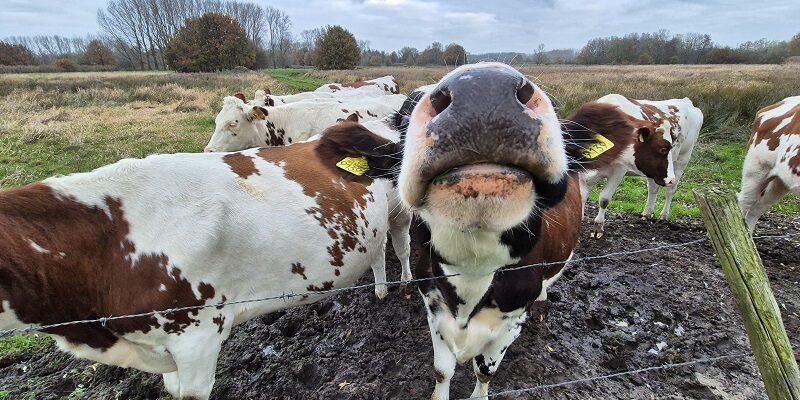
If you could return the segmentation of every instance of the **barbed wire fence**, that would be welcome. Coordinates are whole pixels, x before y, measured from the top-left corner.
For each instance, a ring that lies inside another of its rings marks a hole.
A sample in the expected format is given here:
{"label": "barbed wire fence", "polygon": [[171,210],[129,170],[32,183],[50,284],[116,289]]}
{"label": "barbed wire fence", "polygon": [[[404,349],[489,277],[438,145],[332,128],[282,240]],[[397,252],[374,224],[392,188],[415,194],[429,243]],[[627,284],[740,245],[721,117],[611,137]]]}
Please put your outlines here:
{"label": "barbed wire fence", "polygon": [[[34,325],[24,328],[19,328],[0,330],[0,338],[13,335],[44,331],[50,329],[83,324],[100,324],[104,326],[111,321],[126,319],[168,315],[173,313],[193,311],[209,308],[220,308],[243,304],[277,300],[286,301],[293,298],[335,294],[371,288],[381,285],[394,286],[413,284],[458,276],[462,274],[446,274],[432,277],[416,278],[405,281],[390,281],[379,283],[375,282],[344,287],[299,293],[283,293],[279,295],[235,301],[228,301],[210,304],[180,307],[140,313],[80,320],[75,320],[43,325]],[[740,358],[752,355],[752,352],[739,353],[712,357],[701,358],[683,362],[666,364],[600,375],[554,383],[502,391],[489,394],[488,398],[532,393],[566,386],[646,373],[715,362],[729,359]],[[572,266],[594,260],[634,255],[690,246],[710,242],[706,237],[685,242],[653,246],[635,250],[615,252],[599,255],[582,257],[568,261],[568,265]],[[501,269],[504,271],[511,271],[523,269],[545,268],[551,266],[564,264],[564,262],[546,262]],[[800,237],[800,232],[791,234],[754,236],[752,240],[766,240],[787,239]],[[485,398],[487,397],[470,397],[462,400]]]}

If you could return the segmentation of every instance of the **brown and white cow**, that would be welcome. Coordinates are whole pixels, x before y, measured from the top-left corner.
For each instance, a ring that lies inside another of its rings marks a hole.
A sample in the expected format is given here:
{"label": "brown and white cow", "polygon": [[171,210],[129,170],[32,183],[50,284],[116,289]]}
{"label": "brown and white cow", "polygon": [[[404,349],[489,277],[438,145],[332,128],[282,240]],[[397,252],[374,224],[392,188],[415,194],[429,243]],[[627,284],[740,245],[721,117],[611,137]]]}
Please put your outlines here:
{"label": "brown and white cow", "polygon": [[606,185],[600,194],[598,211],[592,236],[599,238],[603,236],[606,210],[613,195],[626,174],[647,177],[648,195],[642,216],[651,217],[654,211],[656,199],[661,186],[666,186],[665,200],[660,219],[665,220],[669,217],[672,201],[679,182],[690,159],[703,122],[703,114],[688,98],[660,101],[634,100],[618,94],[610,94],[600,98],[596,102],[615,105],[627,114],[634,129],[629,133],[634,137],[634,141],[616,161],[600,170],[585,174],[585,184],[582,189],[584,201],[588,198],[589,188],[604,178],[608,178]]}
{"label": "brown and white cow", "polygon": [[[238,152],[160,155],[118,162],[90,172],[48,179],[43,182],[0,192],[0,330],[203,305],[308,292],[319,294],[142,317],[45,329],[63,350],[94,361],[163,374],[166,388],[175,398],[207,399],[212,390],[218,353],[233,326],[261,314],[314,302],[326,296],[325,290],[353,285],[367,269],[383,270],[389,196],[393,188],[383,158],[374,158],[370,151],[342,152],[354,137],[367,137],[360,147],[385,150],[396,145],[371,134],[358,124],[347,122],[333,126],[319,142]],[[363,160],[366,171],[356,176],[334,166],[348,157]]]}
{"label": "brown and white cow", "polygon": [[[528,316],[527,308],[537,300],[546,300],[546,288],[559,276],[565,263],[570,259],[579,237],[582,206],[577,170],[600,168],[612,161],[630,144],[631,126],[624,114],[610,104],[588,103],[562,126],[546,94],[515,69],[501,63],[478,63],[459,67],[446,75],[430,93],[423,96],[413,111],[407,130],[399,179],[399,187],[403,201],[417,216],[412,228],[419,258],[414,269],[414,278],[429,278],[453,274],[461,275],[421,282],[419,287],[426,307],[433,346],[436,378],[432,399],[449,399],[449,386],[456,364],[472,361],[477,380],[472,397],[487,395],[489,382]],[[510,269],[539,262],[557,263],[546,268]]]}
{"label": "brown and white cow", "polygon": [[800,96],[793,96],[759,110],[752,127],[753,133],[748,146],[748,151],[744,161],[739,202],[749,230],[752,232],[759,218],[773,205],[789,192],[800,195]]}
{"label": "brown and white cow", "polygon": [[385,77],[376,78],[371,80],[361,81],[350,83],[331,83],[325,84],[316,89],[315,92],[336,92],[358,90],[364,90],[371,91],[376,88],[386,94],[399,94],[400,92],[399,85],[393,76],[383,76]]}

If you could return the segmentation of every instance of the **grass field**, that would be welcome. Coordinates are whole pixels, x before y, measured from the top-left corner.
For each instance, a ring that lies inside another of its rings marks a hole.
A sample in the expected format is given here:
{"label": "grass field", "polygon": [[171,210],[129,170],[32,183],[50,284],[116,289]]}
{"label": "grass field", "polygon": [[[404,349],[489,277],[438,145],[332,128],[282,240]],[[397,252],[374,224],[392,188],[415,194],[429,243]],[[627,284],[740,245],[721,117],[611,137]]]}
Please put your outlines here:
{"label": "grass field", "polygon": [[[0,187],[10,187],[36,181],[52,175],[88,170],[127,157],[142,157],[152,153],[200,152],[213,130],[213,119],[223,96],[241,91],[251,96],[256,89],[269,88],[277,94],[311,90],[326,82],[347,82],[387,75],[396,76],[404,92],[436,81],[447,72],[446,68],[381,67],[344,71],[319,71],[303,69],[284,69],[245,73],[191,74],[134,72],[76,73],[0,75]],[[587,67],[569,66],[525,67],[521,70],[555,98],[563,118],[584,102],[615,91],[635,98],[660,99],[687,96],[705,112],[705,122],[700,141],[675,199],[672,216],[697,216],[690,189],[719,185],[735,190],[739,185],[741,162],[755,110],[789,96],[800,93],[800,66],[613,66]],[[611,203],[611,209],[640,213],[647,193],[643,179],[628,177]],[[790,196],[773,209],[779,213],[800,213],[800,200]]]}

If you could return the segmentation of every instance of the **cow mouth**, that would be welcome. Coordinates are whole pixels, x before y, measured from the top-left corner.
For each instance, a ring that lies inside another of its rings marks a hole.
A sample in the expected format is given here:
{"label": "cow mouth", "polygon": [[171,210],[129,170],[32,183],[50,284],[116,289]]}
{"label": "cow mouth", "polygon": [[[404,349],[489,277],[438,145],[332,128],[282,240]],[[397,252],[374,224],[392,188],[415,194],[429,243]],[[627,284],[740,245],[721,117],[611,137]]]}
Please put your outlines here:
{"label": "cow mouth", "polygon": [[429,185],[428,191],[449,191],[467,198],[476,198],[480,196],[491,197],[507,197],[515,195],[519,190],[526,191],[532,190],[533,176],[528,170],[511,165],[504,165],[489,163],[477,163],[450,168],[440,173],[433,178]]}
{"label": "cow mouth", "polygon": [[425,204],[422,209],[424,219],[428,216],[442,220],[460,230],[485,229],[499,231],[507,230],[525,220],[535,205],[534,177],[528,170],[515,166],[490,163],[479,163],[453,167],[441,172],[430,181],[427,188]]}

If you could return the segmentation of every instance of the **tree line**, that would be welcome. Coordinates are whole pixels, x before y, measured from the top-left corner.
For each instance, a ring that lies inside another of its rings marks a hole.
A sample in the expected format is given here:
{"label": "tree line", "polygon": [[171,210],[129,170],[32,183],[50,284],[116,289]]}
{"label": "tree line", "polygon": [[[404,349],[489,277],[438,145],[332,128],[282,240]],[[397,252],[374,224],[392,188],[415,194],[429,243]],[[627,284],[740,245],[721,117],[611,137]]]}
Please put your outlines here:
{"label": "tree line", "polygon": [[107,6],[96,13],[100,31],[95,37],[29,36],[11,36],[0,42],[0,65],[56,65],[65,70],[74,70],[78,64],[108,66],[123,69],[157,70],[172,69],[189,71],[229,69],[238,66],[249,68],[274,68],[290,66],[314,66],[320,68],[352,68],[356,66],[406,65],[410,66],[443,65],[453,66],[483,60],[496,60],[513,63],[556,64],[687,64],[710,63],[780,63],[792,56],[800,56],[800,34],[786,41],[756,40],[732,47],[715,44],[708,34],[694,33],[671,35],[665,30],[591,39],[581,50],[565,49],[545,50],[545,44],[540,44],[530,53],[496,53],[470,54],[459,44],[434,42],[422,50],[408,46],[392,51],[372,49],[368,40],[358,40],[345,28],[327,26],[303,31],[297,36],[293,35],[291,18],[280,9],[255,3],[233,0],[108,0]]}

